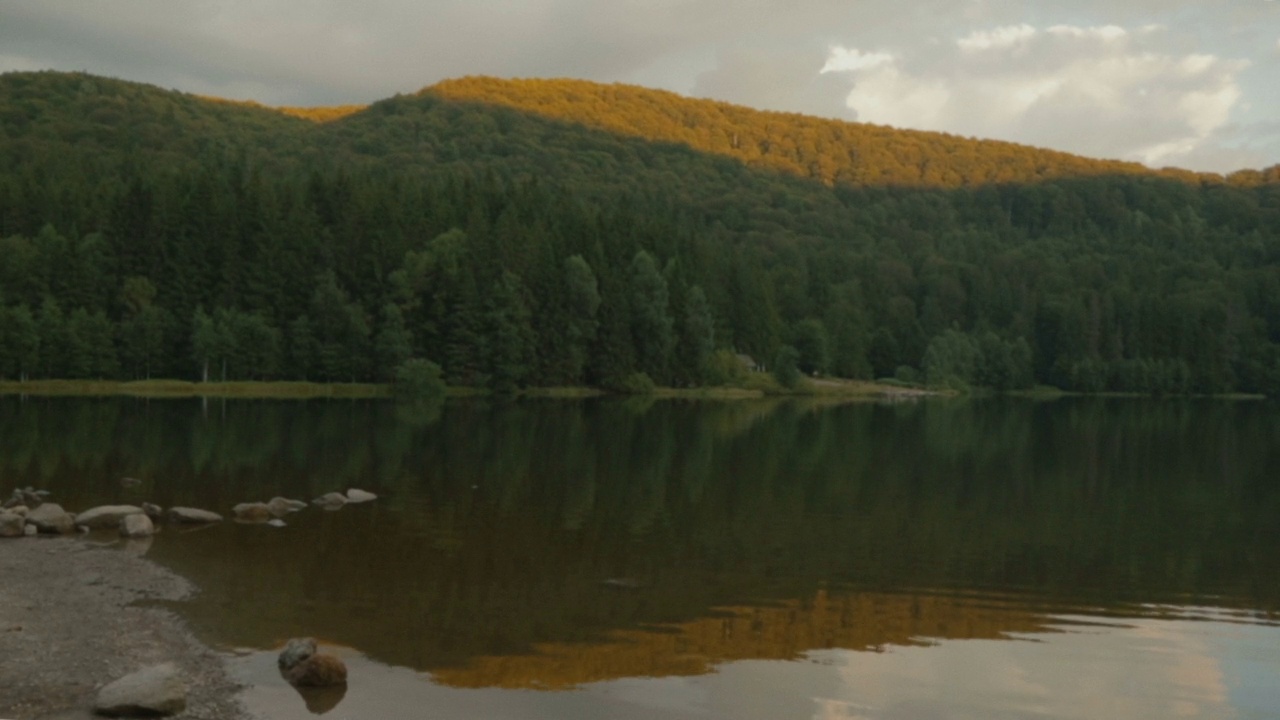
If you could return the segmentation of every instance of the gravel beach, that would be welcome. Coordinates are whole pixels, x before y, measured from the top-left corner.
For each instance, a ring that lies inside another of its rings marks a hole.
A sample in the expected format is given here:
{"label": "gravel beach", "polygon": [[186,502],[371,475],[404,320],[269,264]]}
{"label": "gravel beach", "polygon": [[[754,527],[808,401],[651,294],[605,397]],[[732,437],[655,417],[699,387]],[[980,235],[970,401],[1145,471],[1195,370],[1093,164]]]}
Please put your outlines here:
{"label": "gravel beach", "polygon": [[97,689],[140,668],[172,661],[179,667],[187,686],[187,710],[175,717],[244,720],[251,718],[235,699],[239,688],[226,674],[222,657],[198,641],[175,613],[146,601],[181,600],[195,591],[191,583],[140,556],[149,540],[105,544],[82,537],[0,539],[0,719],[90,718]]}

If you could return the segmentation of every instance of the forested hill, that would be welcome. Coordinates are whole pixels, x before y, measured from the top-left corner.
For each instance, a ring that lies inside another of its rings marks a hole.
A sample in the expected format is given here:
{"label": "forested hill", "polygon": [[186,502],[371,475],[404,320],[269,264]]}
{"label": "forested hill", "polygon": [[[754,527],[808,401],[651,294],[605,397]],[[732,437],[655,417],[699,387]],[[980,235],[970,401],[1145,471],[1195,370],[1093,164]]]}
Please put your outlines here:
{"label": "forested hill", "polygon": [[[673,93],[620,84],[605,85],[578,80],[504,79],[470,77],[438,83],[421,93],[453,100],[491,103],[628,136],[653,141],[681,143],[702,152],[731,157],[753,167],[781,171],[828,184],[951,188],[992,183],[1025,183],[1055,178],[1130,174],[1151,175],[1153,171],[1137,163],[1089,159],[1065,153],[996,141],[970,139],[941,133],[905,130],[791,114],[761,111],[722,102],[686,98]],[[1196,174],[1170,169],[1161,174],[1195,181]]]}
{"label": "forested hill", "polygon": [[460,80],[357,108],[288,113],[80,74],[47,73],[0,75],[0,377],[173,377],[385,379],[410,355],[439,361],[451,382],[508,389],[525,385],[635,386],[642,376],[673,386],[722,382],[737,372],[733,350],[769,363],[794,357],[805,371],[860,377],[889,375],[1008,388],[1043,382],[1074,389],[1158,392],[1280,391],[1280,168],[1221,177],[1096,161],[1013,145],[769,113],[634,88],[567,81]]}

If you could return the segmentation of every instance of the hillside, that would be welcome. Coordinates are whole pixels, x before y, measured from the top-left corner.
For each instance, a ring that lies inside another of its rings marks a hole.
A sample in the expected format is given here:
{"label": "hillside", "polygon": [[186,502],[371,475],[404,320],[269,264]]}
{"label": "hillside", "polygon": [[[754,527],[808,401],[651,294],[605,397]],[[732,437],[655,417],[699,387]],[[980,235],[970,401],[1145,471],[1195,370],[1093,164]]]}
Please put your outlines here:
{"label": "hillside", "polygon": [[[689,99],[672,93],[625,85],[604,85],[576,80],[503,80],[475,77],[441,82],[421,92],[454,101],[489,103],[644,140],[684,144],[698,151],[733,158],[755,168],[779,171],[831,185],[922,187],[951,188],[1003,183],[1030,183],[1049,179],[1109,175],[1153,175],[1152,171],[1137,163],[1097,160],[1005,142],[976,140],[940,133],[905,130],[791,114],[761,111],[722,102]],[[1158,174],[1193,181],[1200,178],[1191,172],[1170,170]]]}
{"label": "hillside", "polygon": [[856,377],[889,375],[1006,388],[1044,382],[1075,389],[1156,392],[1280,391],[1280,167],[1221,177],[1092,160],[1014,145],[764,112],[637,88],[568,81],[459,80],[358,108],[277,111],[80,74],[16,73],[0,76],[0,376],[383,379],[408,355],[435,359],[452,382],[508,389],[529,384],[627,386],[641,373],[664,385],[723,383],[739,372],[730,353],[797,362],[802,370]]}

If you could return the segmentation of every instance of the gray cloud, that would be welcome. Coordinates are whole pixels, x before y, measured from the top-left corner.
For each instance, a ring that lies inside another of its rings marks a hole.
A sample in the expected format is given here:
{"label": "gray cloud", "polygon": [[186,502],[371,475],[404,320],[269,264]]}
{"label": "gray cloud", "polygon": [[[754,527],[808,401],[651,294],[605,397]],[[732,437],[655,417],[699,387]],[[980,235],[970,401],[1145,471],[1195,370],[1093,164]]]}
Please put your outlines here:
{"label": "gray cloud", "polygon": [[[1239,92],[1225,119],[1197,137],[1194,147],[1164,158],[1221,170],[1249,156],[1259,165],[1280,162],[1280,145],[1258,128],[1280,108],[1271,85],[1280,70],[1280,46],[1276,34],[1280,2],[1233,0],[1209,4],[1187,0],[1087,0],[1028,3],[1023,0],[922,0],[907,4],[883,0],[620,0],[606,4],[581,0],[432,0],[371,0],[362,4],[336,0],[138,0],[92,4],[77,0],[0,0],[0,71],[45,68],[83,70],[195,92],[284,104],[325,104],[365,102],[461,75],[576,77],[600,81],[632,82],[764,108],[848,118],[854,113],[844,102],[868,78],[852,73],[819,73],[835,46],[891,54],[900,81],[915,81],[917,94],[902,112],[927,105],[930,93],[946,92],[952,100],[937,129],[1037,143],[1090,154],[1135,156],[1186,135],[1190,114],[1170,115],[1158,108],[1220,81],[1204,78],[1194,87],[1152,65],[1143,81],[1151,103],[1133,103],[1096,134],[1099,113],[1050,102],[1024,109],[1022,127],[984,112],[998,95],[965,101],[974,84],[1008,82],[1010,62],[1018,65],[1023,78],[1048,77],[1061,70],[1064,56],[1086,64],[1090,54],[1124,58],[1080,39],[1048,38],[1022,53],[967,59],[962,77],[953,69],[957,39],[1003,27],[1120,26],[1134,33],[1146,25],[1161,25],[1159,40],[1140,48],[1165,58],[1213,55]],[[1107,140],[1080,144],[1091,133]],[[868,120],[877,113],[858,108]]]}

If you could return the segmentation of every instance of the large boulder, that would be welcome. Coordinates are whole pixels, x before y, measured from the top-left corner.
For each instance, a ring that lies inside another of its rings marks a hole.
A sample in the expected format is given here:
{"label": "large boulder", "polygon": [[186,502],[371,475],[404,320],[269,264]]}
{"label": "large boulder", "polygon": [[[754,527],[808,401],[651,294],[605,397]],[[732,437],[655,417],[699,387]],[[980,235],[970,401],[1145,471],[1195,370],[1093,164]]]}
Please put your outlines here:
{"label": "large boulder", "polygon": [[379,497],[375,494],[361,489],[352,488],[347,490],[346,498],[348,503],[360,503],[369,502],[377,499]]}
{"label": "large boulder", "polygon": [[347,497],[341,493],[335,492],[331,492],[313,500],[313,504],[327,510],[335,510],[347,505]]}
{"label": "large boulder", "polygon": [[121,536],[127,538],[142,538],[149,537],[154,534],[155,530],[153,522],[146,514],[140,513],[135,513],[123,517],[119,522],[119,531]]}
{"label": "large boulder", "polygon": [[24,536],[25,519],[22,515],[4,510],[0,510],[0,537],[20,537]]}
{"label": "large boulder", "polygon": [[174,663],[166,663],[132,673],[102,688],[97,695],[94,710],[100,715],[136,717],[143,716],[169,716],[183,711],[186,707],[186,687]]}
{"label": "large boulder", "polygon": [[311,688],[328,687],[345,684],[347,680],[347,669],[343,661],[333,655],[317,653],[290,669],[284,672],[285,679],[293,686]]}
{"label": "large boulder", "polygon": [[277,517],[281,517],[289,513],[298,511],[304,509],[307,505],[305,502],[277,496],[268,501],[267,506],[273,516]]}
{"label": "large boulder", "polygon": [[250,503],[242,503],[235,505],[232,509],[233,515],[236,521],[240,522],[257,523],[262,523],[271,519],[272,514],[267,504],[260,502],[252,502]]}
{"label": "large boulder", "polygon": [[289,641],[278,658],[278,666],[284,678],[295,687],[330,687],[345,684],[347,679],[347,667],[338,657],[318,652],[313,638],[296,638]]}
{"label": "large boulder", "polygon": [[75,532],[75,524],[73,516],[68,513],[59,505],[55,503],[45,502],[36,507],[31,509],[26,518],[26,523],[35,527],[39,533],[52,534],[69,534]]}
{"label": "large boulder", "polygon": [[194,508],[184,507],[170,507],[167,513],[167,516],[170,522],[182,524],[197,524],[222,522],[223,516],[213,512]]}
{"label": "large boulder", "polygon": [[96,507],[82,512],[75,517],[75,524],[92,529],[98,529],[118,527],[122,519],[127,516],[144,512],[143,508],[131,505],[110,505]]}

